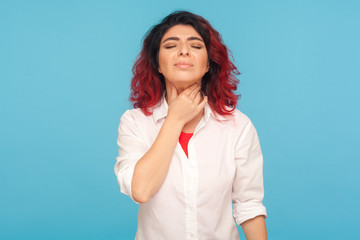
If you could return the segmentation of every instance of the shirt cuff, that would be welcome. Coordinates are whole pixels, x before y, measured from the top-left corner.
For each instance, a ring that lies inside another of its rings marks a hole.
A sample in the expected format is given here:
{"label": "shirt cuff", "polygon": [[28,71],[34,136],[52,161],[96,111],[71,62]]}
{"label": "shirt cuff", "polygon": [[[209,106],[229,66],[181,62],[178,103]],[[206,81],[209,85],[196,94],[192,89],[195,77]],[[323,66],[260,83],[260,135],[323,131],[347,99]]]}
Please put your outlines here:
{"label": "shirt cuff", "polygon": [[135,167],[135,164],[119,171],[117,177],[121,192],[124,194],[128,195],[135,203],[139,204],[140,203],[134,200],[132,195],[131,184]]}
{"label": "shirt cuff", "polygon": [[240,203],[235,203],[233,204],[234,208],[234,216],[237,224],[240,225],[244,222],[255,217],[263,214],[266,219],[267,215],[266,209],[261,202],[249,201],[248,202]]}

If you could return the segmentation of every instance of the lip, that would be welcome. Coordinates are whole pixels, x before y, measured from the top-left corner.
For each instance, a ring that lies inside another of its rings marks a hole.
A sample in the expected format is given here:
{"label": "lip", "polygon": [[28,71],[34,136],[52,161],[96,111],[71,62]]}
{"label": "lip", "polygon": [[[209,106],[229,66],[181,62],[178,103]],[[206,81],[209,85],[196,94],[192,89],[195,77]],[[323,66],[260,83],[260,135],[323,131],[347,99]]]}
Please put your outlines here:
{"label": "lip", "polygon": [[184,69],[193,67],[193,64],[190,62],[182,61],[178,61],[180,62],[177,62],[173,65],[179,68]]}

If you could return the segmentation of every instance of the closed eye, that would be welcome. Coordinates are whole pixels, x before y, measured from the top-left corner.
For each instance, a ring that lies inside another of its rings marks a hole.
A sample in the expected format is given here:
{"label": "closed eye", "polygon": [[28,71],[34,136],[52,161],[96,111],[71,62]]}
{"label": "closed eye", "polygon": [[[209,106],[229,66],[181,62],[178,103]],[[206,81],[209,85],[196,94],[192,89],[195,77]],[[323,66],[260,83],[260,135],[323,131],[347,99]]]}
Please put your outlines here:
{"label": "closed eye", "polygon": [[[170,49],[176,47],[176,45],[171,45],[163,47],[166,49]],[[197,49],[201,49],[202,47],[203,46],[198,46],[195,45],[191,46],[192,48]]]}

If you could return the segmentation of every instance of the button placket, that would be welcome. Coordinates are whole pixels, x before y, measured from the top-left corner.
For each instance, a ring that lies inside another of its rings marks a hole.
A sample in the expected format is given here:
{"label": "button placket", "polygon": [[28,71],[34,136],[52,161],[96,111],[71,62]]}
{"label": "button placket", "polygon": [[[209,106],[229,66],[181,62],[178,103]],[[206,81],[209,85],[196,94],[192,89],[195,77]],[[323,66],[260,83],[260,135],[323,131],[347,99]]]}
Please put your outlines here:
{"label": "button placket", "polygon": [[[198,239],[197,234],[197,211],[196,207],[197,187],[197,167],[196,158],[194,158],[194,154],[189,154],[187,159],[186,154],[178,154],[181,159],[183,170],[184,195],[185,200],[186,226],[186,240],[194,240]],[[191,138],[187,146],[192,148]],[[178,147],[177,150],[182,151],[181,147]]]}
{"label": "button placket", "polygon": [[189,166],[189,180],[190,184],[189,189],[189,216],[193,225],[190,232],[191,234],[191,238],[189,239],[197,239],[197,230],[198,232],[197,225],[197,203],[198,181],[198,175],[197,162],[196,155],[193,148],[193,141],[195,140],[194,135],[193,137],[189,142],[188,146]]}
{"label": "button placket", "polygon": [[186,240],[198,240],[197,214],[197,204],[198,182],[198,169],[196,153],[193,147],[193,142],[196,138],[196,134],[199,130],[205,126],[205,121],[203,117],[195,130],[193,137],[189,140],[188,145],[188,158],[182,153],[181,157],[183,169],[184,187],[184,191],[186,212]]}

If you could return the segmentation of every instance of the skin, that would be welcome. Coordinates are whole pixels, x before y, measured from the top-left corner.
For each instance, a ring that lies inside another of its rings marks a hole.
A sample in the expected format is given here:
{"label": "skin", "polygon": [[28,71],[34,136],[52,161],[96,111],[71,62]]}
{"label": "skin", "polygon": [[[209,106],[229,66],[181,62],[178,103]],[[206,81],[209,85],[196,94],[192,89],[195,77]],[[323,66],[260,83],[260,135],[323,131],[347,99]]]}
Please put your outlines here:
{"label": "skin", "polygon": [[[169,29],[164,35],[161,41],[159,53],[159,67],[158,71],[164,75],[167,89],[169,88],[169,83],[173,83],[177,89],[179,94],[185,89],[195,83],[201,83],[202,78],[209,69],[208,64],[208,54],[203,40],[193,27],[186,25],[178,25]],[[189,65],[180,63],[188,63]]]}
{"label": "skin", "polygon": [[[158,71],[164,75],[167,93],[166,97],[169,106],[169,110],[168,114],[172,117],[179,118],[180,122],[184,118],[185,122],[182,131],[185,132],[192,133],[203,116],[203,106],[200,112],[194,110],[200,105],[200,101],[203,101],[203,98],[200,91],[201,81],[205,73],[209,70],[208,61],[208,55],[205,44],[202,38],[191,25],[176,25],[168,30],[161,39],[159,54],[159,67]],[[194,85],[196,85],[196,95],[181,94],[184,90],[189,88]],[[190,114],[186,116],[188,111],[196,114],[197,115]],[[186,114],[183,116],[177,116],[182,114]],[[174,90],[174,88],[176,89],[176,95]],[[178,102],[182,102],[179,104],[175,104]]]}
{"label": "skin", "polygon": [[[168,103],[168,113],[158,135],[153,144],[147,152],[136,164],[131,185],[133,199],[140,203],[145,203],[160,189],[166,177],[174,150],[178,141],[181,131],[192,133],[200,121],[204,114],[204,108],[208,98],[201,95],[201,80],[205,73],[209,70],[208,62],[208,54],[204,43],[201,37],[192,26],[184,25],[176,25],[169,29],[164,35],[160,42],[159,57],[159,67],[158,71],[164,76],[166,88],[166,100]],[[247,238],[253,240],[267,239],[266,232],[265,221],[256,217],[241,224]]]}
{"label": "skin", "polygon": [[263,215],[260,215],[248,220],[241,224],[243,230],[246,238],[248,240],[266,240],[268,239],[267,234],[265,219]]}

